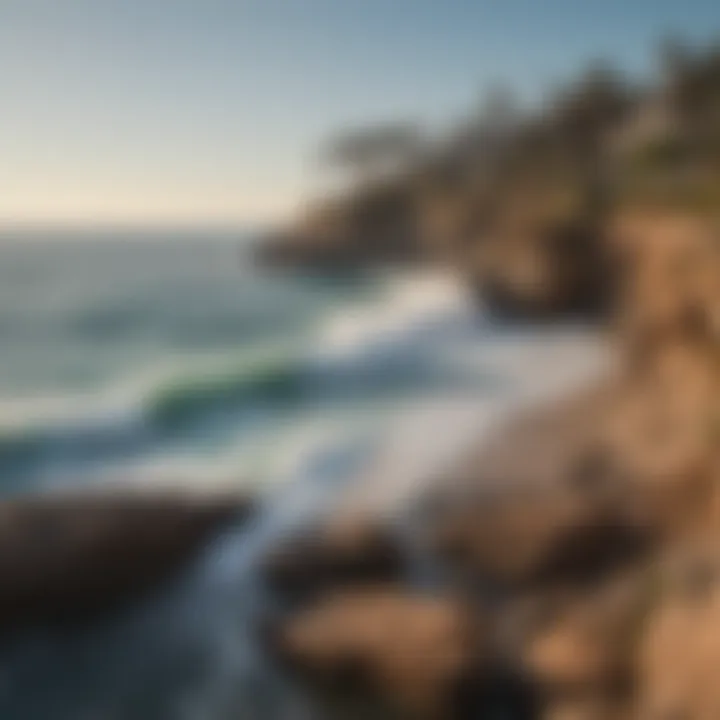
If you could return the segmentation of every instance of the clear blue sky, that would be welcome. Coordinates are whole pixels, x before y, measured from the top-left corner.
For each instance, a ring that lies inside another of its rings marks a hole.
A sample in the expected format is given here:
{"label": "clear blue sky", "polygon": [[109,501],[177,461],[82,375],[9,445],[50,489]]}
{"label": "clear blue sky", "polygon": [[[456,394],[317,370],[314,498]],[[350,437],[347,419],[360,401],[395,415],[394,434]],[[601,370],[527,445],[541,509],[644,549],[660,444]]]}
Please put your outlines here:
{"label": "clear blue sky", "polygon": [[646,72],[654,43],[669,30],[705,40],[720,29],[720,0],[292,0],[0,0],[0,221],[87,222],[249,222],[287,212],[305,192],[312,175],[312,148],[332,129],[398,117],[438,123],[470,107],[488,85],[503,79],[529,97],[596,56],[606,56],[632,72]]}

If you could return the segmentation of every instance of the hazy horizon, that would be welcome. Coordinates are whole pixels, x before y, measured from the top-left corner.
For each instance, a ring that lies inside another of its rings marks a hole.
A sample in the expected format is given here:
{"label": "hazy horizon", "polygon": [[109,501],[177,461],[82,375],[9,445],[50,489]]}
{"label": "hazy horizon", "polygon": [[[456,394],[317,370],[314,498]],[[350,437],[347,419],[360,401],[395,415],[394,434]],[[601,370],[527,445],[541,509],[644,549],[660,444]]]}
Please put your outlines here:
{"label": "hazy horizon", "polygon": [[438,125],[469,110],[487,88],[504,81],[529,100],[591,59],[605,56],[631,74],[648,71],[654,45],[664,33],[675,32],[692,40],[703,39],[720,23],[720,11],[710,0],[619,2],[580,7],[569,0],[551,0],[541,6],[532,0],[511,0],[501,5],[469,0],[345,0],[244,0],[1,0],[0,5],[0,82],[3,89],[3,119],[0,129],[0,226],[192,227],[244,227],[285,217],[314,186],[318,173],[311,160],[317,143],[334,129],[397,118]]}
{"label": "hazy horizon", "polygon": [[262,221],[246,219],[224,220],[215,218],[183,220],[168,218],[120,218],[50,219],[38,221],[31,219],[0,219],[0,243],[17,236],[47,236],[51,239],[60,238],[64,236],[81,238],[87,236],[118,234],[136,235],[145,233],[153,235],[206,233],[218,235],[224,234],[249,235],[269,230],[273,227],[273,218]]}

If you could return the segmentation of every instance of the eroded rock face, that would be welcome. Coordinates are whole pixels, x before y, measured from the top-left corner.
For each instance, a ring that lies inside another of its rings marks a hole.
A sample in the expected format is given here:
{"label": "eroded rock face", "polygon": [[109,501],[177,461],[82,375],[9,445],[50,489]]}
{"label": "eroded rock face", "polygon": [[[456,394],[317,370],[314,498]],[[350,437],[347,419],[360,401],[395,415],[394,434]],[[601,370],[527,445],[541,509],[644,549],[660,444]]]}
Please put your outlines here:
{"label": "eroded rock face", "polygon": [[603,441],[613,457],[618,474],[622,477],[632,510],[639,522],[661,529],[668,540],[686,531],[699,521],[714,491],[714,464],[718,445],[713,431],[720,394],[720,379],[714,359],[682,346],[670,345],[660,350],[652,365],[647,365],[641,375],[628,384],[602,425]]}
{"label": "eroded rock face", "polygon": [[393,717],[422,718],[460,718],[483,717],[483,713],[509,711],[520,720],[535,717],[535,701],[520,677],[503,671],[489,660],[489,631],[478,615],[457,598],[427,597],[396,590],[372,589],[368,590],[348,590],[326,596],[318,604],[294,616],[272,633],[271,647],[278,657],[314,688],[325,696],[338,695],[351,702],[359,698],[375,702]]}
{"label": "eroded rock face", "polygon": [[597,506],[593,502],[558,493],[540,496],[520,495],[477,506],[474,511],[469,509],[465,518],[453,517],[442,531],[438,541],[441,554],[470,578],[506,590],[545,586],[549,584],[582,584],[618,567],[638,561],[652,544],[652,531],[626,518],[621,507]]}
{"label": "eroded rock face", "polygon": [[720,325],[720,233],[717,227],[707,221],[691,216],[656,213],[646,214],[635,212],[619,216],[613,226],[611,242],[622,263],[624,278],[618,304],[617,325],[622,343],[631,351],[644,351],[643,359],[658,345],[670,337],[717,343]]}
{"label": "eroded rock face", "polygon": [[569,316],[598,317],[607,315],[615,296],[613,261],[603,228],[575,198],[570,208],[547,208],[558,203],[538,186],[526,192],[521,187],[510,197],[492,192],[481,178],[435,180],[411,174],[360,187],[344,195],[319,201],[302,215],[294,225],[268,238],[259,247],[259,257],[270,264],[328,271],[401,263],[439,263],[453,268],[475,289],[485,308],[505,319],[555,319]]}
{"label": "eroded rock face", "polygon": [[644,573],[634,572],[616,576],[587,589],[569,591],[557,596],[536,595],[530,599],[532,611],[534,603],[538,618],[533,624],[531,611],[529,625],[519,639],[521,657],[528,674],[537,685],[548,706],[576,703],[581,705],[610,704],[617,706],[628,700],[635,682],[634,655],[648,604],[649,585]]}
{"label": "eroded rock face", "polygon": [[[718,529],[720,525],[720,254],[720,240],[706,224],[656,217],[650,221],[636,218],[614,237],[613,252],[624,258],[626,288],[615,324],[621,366],[610,380],[567,400],[518,416],[453,468],[418,530],[420,548],[428,549],[444,569],[445,598],[425,599],[408,583],[380,591],[352,586],[352,573],[325,585],[316,605],[290,616],[273,636],[273,648],[312,686],[322,685],[349,678],[360,697],[381,699],[394,717],[490,717],[487,708],[502,709],[508,718],[541,717],[550,720],[708,720],[720,716],[716,667],[720,658],[720,635],[713,630],[720,620]],[[347,557],[366,554],[372,544],[355,540]]]}
{"label": "eroded rock face", "polygon": [[323,591],[345,585],[372,584],[399,580],[405,570],[406,560],[400,543],[391,527],[372,518],[360,517],[352,518],[342,517],[333,522],[329,521],[318,527],[309,528],[296,535],[290,536],[265,557],[262,564],[262,573],[269,586],[284,599],[292,601],[306,600]]}
{"label": "eroded rock face", "polygon": [[640,678],[638,697],[637,717],[643,720],[681,717],[702,720],[718,717],[720,713],[720,687],[717,681],[717,668],[720,661],[720,554],[716,543],[674,558],[669,569],[665,568],[658,578],[656,605],[649,617],[638,660]]}
{"label": "eroded rock face", "polygon": [[620,218],[615,238],[626,261],[626,283],[618,320],[618,340],[624,361],[622,389],[602,424],[603,441],[611,449],[621,474],[637,493],[635,507],[645,515],[645,521],[664,526],[670,537],[685,533],[701,522],[715,492],[720,438],[717,432],[720,403],[720,341],[718,319],[720,315],[720,235],[712,225],[693,217],[664,215],[648,217],[638,213]]}
{"label": "eroded rock face", "polygon": [[625,563],[632,563],[650,548],[655,528],[635,520],[624,478],[620,476],[614,455],[602,441],[598,431],[617,394],[614,384],[604,384],[552,407],[532,411],[504,428],[474,455],[461,464],[465,489],[437,522],[433,542],[443,559],[471,580],[481,580],[508,590],[537,584],[582,582]]}
{"label": "eroded rock face", "polygon": [[597,318],[606,315],[614,299],[615,291],[611,261],[601,229],[580,219],[550,222],[528,220],[525,225],[494,228],[488,232],[494,234],[479,245],[475,271],[478,294],[490,311],[503,318],[528,320],[553,319],[572,316]]}
{"label": "eroded rock face", "polygon": [[77,495],[41,496],[3,501],[0,505],[0,630],[9,631],[24,625],[75,622],[112,610],[158,586],[173,575],[225,527],[250,515],[251,502],[236,498],[192,499],[171,495],[148,496],[137,494]]}

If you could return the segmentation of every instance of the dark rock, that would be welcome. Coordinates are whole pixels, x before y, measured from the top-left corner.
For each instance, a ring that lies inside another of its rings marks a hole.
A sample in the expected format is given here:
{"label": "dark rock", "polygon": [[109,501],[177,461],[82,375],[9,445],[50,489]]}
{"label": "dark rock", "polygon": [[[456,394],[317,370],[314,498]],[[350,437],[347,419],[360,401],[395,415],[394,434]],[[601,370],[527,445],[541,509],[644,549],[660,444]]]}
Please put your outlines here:
{"label": "dark rock", "polygon": [[544,496],[516,495],[468,508],[464,518],[457,514],[446,520],[439,530],[437,544],[441,557],[446,558],[466,580],[506,590],[550,585],[579,584],[595,581],[599,576],[638,561],[652,548],[654,539],[652,529],[635,522],[618,508],[600,506],[558,493],[550,493]]}
{"label": "dark rock", "polygon": [[[579,701],[584,704],[592,700],[621,704],[630,698],[634,682],[634,659],[648,603],[648,584],[643,573],[634,572],[599,582],[587,590],[575,588],[554,597],[535,594],[529,598],[530,603],[549,603],[542,609],[539,621],[526,627],[518,635],[522,664],[548,705]],[[510,610],[509,620],[516,620]]]}
{"label": "dark rock", "polygon": [[371,590],[351,590],[326,596],[315,605],[281,623],[272,634],[270,645],[274,656],[327,703],[340,696],[349,704],[372,702],[390,712],[390,716],[422,719],[491,717],[491,713],[526,720],[536,717],[537,705],[532,690],[520,675],[492,660],[489,655],[489,629],[477,612],[472,611],[460,600],[444,597],[424,597],[401,591],[375,589]]}
{"label": "dark rock", "polygon": [[567,222],[547,225],[530,223],[526,228],[496,229],[497,237],[488,238],[482,245],[473,275],[479,297],[492,314],[507,320],[550,320],[565,317],[603,317],[607,314],[614,299],[615,291],[610,261],[600,229],[578,223]]}
{"label": "dark rock", "polygon": [[329,589],[345,585],[372,584],[400,579],[405,569],[405,558],[400,543],[391,528],[377,521],[361,518],[346,518],[312,528],[284,540],[265,557],[262,566],[262,573],[267,584],[284,599],[292,601],[306,599]]}
{"label": "dark rock", "polygon": [[141,596],[173,576],[223,528],[248,516],[251,511],[251,503],[236,497],[193,499],[171,494],[137,494],[53,495],[7,500],[0,503],[0,629],[7,631],[25,625],[69,623],[107,612]]}

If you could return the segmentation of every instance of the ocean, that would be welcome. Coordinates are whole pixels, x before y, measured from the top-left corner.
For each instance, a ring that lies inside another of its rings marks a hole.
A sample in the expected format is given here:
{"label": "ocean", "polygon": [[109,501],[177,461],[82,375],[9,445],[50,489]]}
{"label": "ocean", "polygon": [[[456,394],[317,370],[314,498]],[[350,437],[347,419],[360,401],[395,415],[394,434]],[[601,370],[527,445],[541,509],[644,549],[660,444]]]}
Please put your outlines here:
{"label": "ocean", "polygon": [[302,717],[297,700],[268,673],[253,641],[252,630],[263,601],[252,572],[262,548],[293,524],[333,503],[367,504],[380,512],[402,512],[443,467],[453,462],[507,412],[559,392],[586,378],[605,363],[600,342],[592,331],[578,326],[527,328],[498,326],[483,314],[466,288],[441,271],[394,271],[350,275],[332,279],[269,272],[251,262],[252,236],[235,233],[83,233],[6,234],[0,238],[0,489],[5,496],[91,486],[149,488],[182,486],[196,491],[253,492],[265,500],[256,522],[223,538],[172,590],[123,616],[70,634],[29,633],[0,651],[0,717],[6,720],[217,720]]}

